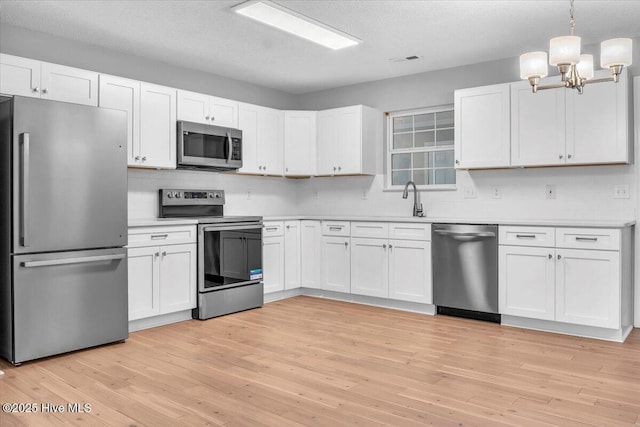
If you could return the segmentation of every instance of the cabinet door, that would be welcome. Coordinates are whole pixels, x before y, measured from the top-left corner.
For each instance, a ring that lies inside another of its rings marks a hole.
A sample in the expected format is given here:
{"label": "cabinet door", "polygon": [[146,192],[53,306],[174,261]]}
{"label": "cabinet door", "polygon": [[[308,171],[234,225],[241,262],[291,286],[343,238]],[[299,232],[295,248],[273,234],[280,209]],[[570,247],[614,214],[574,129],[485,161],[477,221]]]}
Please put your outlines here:
{"label": "cabinet door", "polygon": [[432,304],[432,279],[431,256],[431,243],[427,241],[389,240],[389,298],[414,302]]}
{"label": "cabinet door", "polygon": [[386,239],[377,239],[361,238],[351,237],[351,293],[356,294],[372,296],[384,298],[388,298],[389,294],[388,267],[388,245]]}
{"label": "cabinet door", "polygon": [[620,308],[620,295],[621,291],[620,272],[620,256],[618,251],[606,251],[557,249],[556,278],[556,321],[616,329],[621,327]]}
{"label": "cabinet door", "polygon": [[285,221],[284,230],[284,248],[285,252],[284,259],[284,277],[285,289],[299,288],[301,284],[300,281],[300,244],[300,221]]}
{"label": "cabinet door", "polygon": [[[618,83],[611,82],[588,85],[584,88],[584,94],[579,94],[575,91],[570,91],[567,95],[567,163],[574,164],[601,163],[626,163],[630,162],[629,153],[629,135],[628,74],[623,72]],[[610,71],[596,73],[596,77],[610,77]]]}
{"label": "cabinet door", "polygon": [[258,115],[258,162],[262,167],[261,173],[267,175],[283,175],[283,148],[284,140],[283,135],[284,117],[284,113],[278,110],[267,108],[260,108]]}
{"label": "cabinet door", "polygon": [[321,289],[321,222],[312,220],[303,220],[301,223],[301,244],[300,248],[301,252],[301,287]]}
{"label": "cabinet door", "polygon": [[479,168],[508,167],[510,163],[510,84],[501,84],[460,90],[455,91],[454,98],[455,121],[454,130],[455,163],[457,168]]}
{"label": "cabinet door", "polygon": [[260,173],[262,165],[258,165],[258,107],[248,104],[240,104],[238,113],[239,121],[239,127],[242,131],[242,167],[238,171],[242,173]]}
{"label": "cabinet door", "polygon": [[316,111],[284,111],[284,175],[316,175]]}
{"label": "cabinet door", "polygon": [[284,239],[284,236],[263,238],[263,271],[264,293],[270,293],[284,290],[284,258],[285,254],[284,249]]}
{"label": "cabinet door", "polygon": [[42,98],[53,100],[94,106],[98,106],[98,73],[90,71],[54,64],[43,62],[41,72]]}
{"label": "cabinet door", "polygon": [[333,110],[321,111],[317,113],[317,171],[318,175],[330,175],[336,172],[337,155],[336,150],[337,145],[334,138],[335,126],[335,114]]}
{"label": "cabinet door", "polygon": [[162,314],[191,309],[196,307],[196,289],[197,277],[196,244],[185,244],[183,245],[173,245],[161,247],[160,262],[160,282],[159,286],[160,292],[160,306]]}
{"label": "cabinet door", "polygon": [[[564,88],[545,90],[533,93],[528,81],[511,84],[511,166],[546,165],[564,164],[565,160],[565,93],[568,91]],[[554,83],[556,80],[549,81],[545,79],[540,84]]]}
{"label": "cabinet door", "polygon": [[41,93],[41,62],[34,60],[0,53],[0,94],[15,95],[39,98]]}
{"label": "cabinet door", "polygon": [[210,97],[209,107],[210,119],[210,124],[227,127],[238,128],[238,103],[239,102],[227,99],[215,97]]}
{"label": "cabinet door", "polygon": [[136,166],[140,164],[140,119],[139,115],[140,111],[140,82],[119,77],[104,75],[100,75],[99,80],[99,106],[109,108],[121,110],[127,112],[127,143],[128,165],[132,166]]}
{"label": "cabinet door", "polygon": [[160,249],[157,247],[128,248],[128,293],[129,321],[148,317],[160,314],[159,293],[159,263]]}
{"label": "cabinet door", "polygon": [[145,83],[141,83],[140,120],[140,138],[141,166],[157,168],[176,168],[176,89]]}
{"label": "cabinet door", "polygon": [[499,246],[499,312],[503,314],[548,320],[555,320],[555,249],[542,247]]}
{"label": "cabinet door", "polygon": [[209,111],[210,109],[210,96],[203,94],[188,91],[178,90],[177,93],[177,120],[193,122],[205,124],[211,124]]}
{"label": "cabinet door", "polygon": [[322,236],[322,289],[339,292],[350,293],[350,267],[351,263],[350,258],[349,237],[342,237]]}
{"label": "cabinet door", "polygon": [[338,150],[337,155],[337,174],[357,174],[362,172],[362,106],[353,106],[344,108],[336,109],[335,124],[335,128],[334,133]]}

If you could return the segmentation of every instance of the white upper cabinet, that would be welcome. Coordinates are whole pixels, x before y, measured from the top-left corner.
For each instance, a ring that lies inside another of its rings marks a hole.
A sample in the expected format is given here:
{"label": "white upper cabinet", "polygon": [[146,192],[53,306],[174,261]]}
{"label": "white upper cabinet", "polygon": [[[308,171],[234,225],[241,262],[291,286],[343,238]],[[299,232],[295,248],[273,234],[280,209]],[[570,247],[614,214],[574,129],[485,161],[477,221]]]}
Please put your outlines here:
{"label": "white upper cabinet", "polygon": [[238,128],[238,107],[239,103],[236,101],[220,98],[198,93],[181,90],[177,91],[177,116],[178,120],[229,127],[234,128]]}
{"label": "white upper cabinet", "polygon": [[98,106],[98,73],[90,71],[3,54],[0,54],[0,93],[41,98],[46,99],[94,106]]}
{"label": "white upper cabinet", "polygon": [[[583,94],[578,94],[576,90],[567,91],[567,164],[614,163],[629,163],[632,158],[632,137],[629,126],[631,121],[629,117],[629,91],[630,87],[628,74],[625,70],[621,75],[618,83],[610,82],[593,84],[585,86]],[[601,71],[596,73],[595,78],[607,77],[611,75],[609,71]]]}
{"label": "white upper cabinet", "polygon": [[242,146],[243,160],[243,167],[239,169],[240,173],[271,175],[281,176],[283,173],[284,115],[282,111],[250,104],[239,103],[239,128],[243,133]]}
{"label": "white upper cabinet", "polygon": [[455,91],[454,98],[455,120],[454,128],[455,136],[455,168],[497,168],[510,166],[510,84],[493,85],[459,90]]}
{"label": "white upper cabinet", "polygon": [[[511,166],[556,165],[565,163],[566,152],[565,147],[565,88],[542,90],[533,94],[529,81],[524,81],[511,84]],[[551,83],[548,79],[542,79],[541,85]]]}
{"label": "white upper cabinet", "polygon": [[376,152],[380,149],[382,136],[382,114],[377,110],[361,105],[318,111],[317,116],[317,175],[339,175],[374,174],[376,167]]}
{"label": "white upper cabinet", "polygon": [[316,174],[316,119],[317,113],[314,111],[284,111],[284,176],[307,176]]}
{"label": "white upper cabinet", "polygon": [[99,80],[99,106],[109,108],[121,110],[127,112],[127,142],[128,166],[139,166],[141,162],[140,145],[140,82],[119,77],[104,75],[100,75]]}
{"label": "white upper cabinet", "polygon": [[176,168],[176,89],[141,82],[140,119],[140,144],[141,162],[139,166],[161,168]]}

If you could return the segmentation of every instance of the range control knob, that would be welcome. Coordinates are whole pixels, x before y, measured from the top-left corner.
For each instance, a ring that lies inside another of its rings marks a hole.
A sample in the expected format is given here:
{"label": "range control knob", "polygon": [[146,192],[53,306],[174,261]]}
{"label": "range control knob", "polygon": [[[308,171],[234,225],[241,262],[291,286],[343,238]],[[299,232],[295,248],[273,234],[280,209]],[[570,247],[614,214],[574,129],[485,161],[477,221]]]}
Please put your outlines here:
{"label": "range control knob", "polygon": [[169,198],[173,198],[173,193],[169,192],[167,194],[168,199]]}
{"label": "range control knob", "polygon": [[176,198],[181,198],[182,196],[180,192],[176,192],[175,195]]}
{"label": "range control knob", "polygon": [[219,193],[215,193],[215,198],[221,198],[221,194]]}

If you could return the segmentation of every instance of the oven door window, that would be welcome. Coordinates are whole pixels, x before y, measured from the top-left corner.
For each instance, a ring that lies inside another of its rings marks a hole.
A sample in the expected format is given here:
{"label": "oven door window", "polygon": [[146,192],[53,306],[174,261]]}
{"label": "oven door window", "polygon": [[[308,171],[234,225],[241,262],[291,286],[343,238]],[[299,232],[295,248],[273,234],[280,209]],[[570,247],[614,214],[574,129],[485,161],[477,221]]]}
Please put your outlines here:
{"label": "oven door window", "polygon": [[184,150],[183,155],[185,156],[199,158],[226,159],[228,155],[228,142],[226,136],[207,135],[199,133],[183,132],[183,138]]}
{"label": "oven door window", "polygon": [[204,277],[203,290],[211,290],[217,287],[228,285],[262,281],[262,237],[260,228],[254,229],[226,231],[205,231],[204,236]]}

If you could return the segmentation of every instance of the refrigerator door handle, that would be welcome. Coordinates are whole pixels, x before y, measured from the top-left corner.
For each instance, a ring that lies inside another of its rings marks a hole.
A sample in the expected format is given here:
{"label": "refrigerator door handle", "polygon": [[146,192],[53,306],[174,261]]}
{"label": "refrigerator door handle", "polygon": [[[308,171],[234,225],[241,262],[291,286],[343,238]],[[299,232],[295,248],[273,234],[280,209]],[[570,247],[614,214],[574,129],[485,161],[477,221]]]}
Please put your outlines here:
{"label": "refrigerator door handle", "polygon": [[25,247],[28,247],[30,243],[30,237],[29,233],[28,220],[30,209],[30,134],[26,132],[21,134],[20,133],[21,142],[21,171],[22,175],[20,183],[20,244]]}
{"label": "refrigerator door handle", "polygon": [[26,268],[60,265],[87,263],[103,261],[117,260],[126,258],[126,254],[116,254],[114,255],[103,255],[99,256],[79,257],[73,258],[57,259],[37,261],[27,261],[22,263],[22,266]]}

